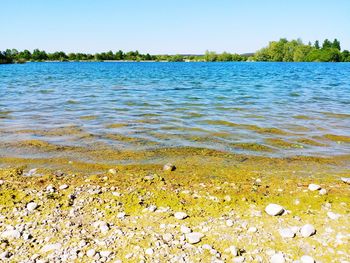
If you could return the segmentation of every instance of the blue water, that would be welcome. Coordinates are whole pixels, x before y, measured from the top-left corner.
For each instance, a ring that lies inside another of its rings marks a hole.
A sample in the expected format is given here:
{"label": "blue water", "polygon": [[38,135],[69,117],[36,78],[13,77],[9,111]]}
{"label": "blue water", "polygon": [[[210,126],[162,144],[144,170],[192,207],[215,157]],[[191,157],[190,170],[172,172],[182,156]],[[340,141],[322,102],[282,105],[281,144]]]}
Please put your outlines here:
{"label": "blue water", "polygon": [[[326,156],[350,153],[350,63],[105,63],[80,63],[32,63],[13,65],[0,65],[0,153],[4,154],[9,144],[31,139],[35,139],[61,145],[70,145],[87,147],[108,146],[117,149],[148,149],[160,147],[204,147],[232,152],[271,156],[311,155]],[[339,140],[332,135],[346,136]],[[64,128],[71,127],[74,132]]]}

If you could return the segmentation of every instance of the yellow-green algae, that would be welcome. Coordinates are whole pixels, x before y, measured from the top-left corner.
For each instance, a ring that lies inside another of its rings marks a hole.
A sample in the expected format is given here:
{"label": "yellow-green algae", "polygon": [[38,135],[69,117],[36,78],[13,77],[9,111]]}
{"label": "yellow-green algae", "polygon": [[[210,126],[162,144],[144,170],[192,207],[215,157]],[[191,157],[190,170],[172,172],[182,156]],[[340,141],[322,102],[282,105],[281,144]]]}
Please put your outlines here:
{"label": "yellow-green algae", "polygon": [[[195,229],[198,225],[211,219],[226,218],[245,220],[248,224],[268,232],[275,237],[271,240],[261,240],[259,235],[247,235],[238,231],[234,233],[224,225],[212,234],[206,234],[201,244],[209,243],[219,251],[224,251],[232,244],[248,252],[258,248],[269,248],[287,253],[297,260],[303,253],[300,247],[303,241],[316,248],[312,255],[316,258],[324,248],[315,237],[322,234],[327,225],[342,231],[341,225],[349,226],[346,218],[350,211],[350,188],[339,180],[340,176],[350,177],[349,156],[341,156],[329,158],[313,157],[271,158],[231,154],[207,149],[189,148],[169,148],[150,151],[96,151],[90,155],[99,157],[95,162],[73,161],[64,158],[44,159],[10,158],[1,157],[0,161],[3,167],[0,171],[0,179],[7,182],[7,187],[0,186],[0,212],[9,212],[15,207],[24,207],[27,202],[38,199],[34,196],[29,196],[24,193],[24,189],[44,190],[50,183],[56,187],[65,183],[71,186],[68,190],[50,195],[48,202],[38,207],[42,216],[49,215],[57,205],[68,212],[70,205],[66,197],[72,192],[75,186],[86,185],[113,186],[123,195],[114,196],[107,192],[95,197],[94,201],[82,208],[85,216],[76,220],[86,225],[94,221],[92,210],[97,209],[104,214],[104,220],[117,223],[120,227],[144,229],[152,228],[155,232],[159,231],[159,223],[174,223],[174,218],[166,214],[152,215],[142,218],[134,223],[121,221],[115,218],[116,212],[123,211],[132,216],[143,214],[146,207],[152,204],[162,207],[169,207],[174,211],[185,211],[190,216],[183,223]],[[280,237],[277,231],[279,227],[298,225],[311,222],[318,231],[317,235],[306,240],[298,237],[288,242]],[[283,223],[279,217],[271,217],[263,213],[261,217],[252,217],[250,207],[262,212],[268,203],[278,203],[292,212],[283,217]],[[136,240],[116,250],[116,257],[123,258],[136,245],[146,248],[150,246],[149,236],[144,239]],[[345,215],[336,222],[327,220],[323,207],[325,203],[331,203],[333,212]],[[308,183],[316,183],[327,189],[327,195],[322,196],[315,192],[306,191]],[[24,177],[22,172],[35,167],[39,168],[38,173],[43,176]],[[170,160],[178,168],[172,172],[162,171],[162,165]],[[345,244],[328,244],[331,248],[349,253],[349,249]],[[330,262],[337,258],[336,254],[327,254],[319,260]],[[207,253],[195,256],[193,260],[209,260],[211,256]],[[67,175],[60,177],[54,176],[57,169],[61,170]],[[118,171],[115,176],[107,172],[111,167]],[[133,159],[133,164],[122,164],[126,159]],[[29,215],[25,221],[35,220],[34,215]],[[99,203],[101,199],[111,206],[107,207]],[[240,235],[243,239],[237,242],[234,235]],[[264,262],[268,262],[268,257],[262,253]],[[115,159],[114,165],[105,161]],[[226,235],[231,235],[233,239],[224,239]],[[72,239],[65,246],[72,244],[76,241]],[[145,179],[150,175],[154,176],[152,180]],[[257,183],[256,178],[261,179],[261,183]],[[179,252],[173,247],[173,253]],[[299,217],[301,221],[297,220],[295,216]]]}

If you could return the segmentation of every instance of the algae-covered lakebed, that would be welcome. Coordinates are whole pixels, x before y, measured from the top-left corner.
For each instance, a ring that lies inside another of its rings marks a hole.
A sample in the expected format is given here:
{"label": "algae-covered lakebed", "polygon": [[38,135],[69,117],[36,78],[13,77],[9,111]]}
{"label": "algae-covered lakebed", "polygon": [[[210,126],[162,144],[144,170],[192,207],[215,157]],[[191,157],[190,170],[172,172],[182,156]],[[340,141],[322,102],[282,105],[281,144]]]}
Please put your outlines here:
{"label": "algae-covered lakebed", "polygon": [[347,64],[301,63],[185,63],[31,63],[23,65],[9,65],[0,69],[0,260],[12,262],[314,262],[349,262],[350,218],[350,126],[348,68]]}

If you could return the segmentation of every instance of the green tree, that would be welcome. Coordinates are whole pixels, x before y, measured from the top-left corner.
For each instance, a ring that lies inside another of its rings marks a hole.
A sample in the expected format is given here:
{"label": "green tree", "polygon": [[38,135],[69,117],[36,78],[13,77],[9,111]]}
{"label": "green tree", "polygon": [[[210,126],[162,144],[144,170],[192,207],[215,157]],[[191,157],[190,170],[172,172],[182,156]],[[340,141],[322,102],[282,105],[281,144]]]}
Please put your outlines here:
{"label": "green tree", "polygon": [[340,52],[341,49],[340,42],[336,39],[335,38],[332,44],[332,48],[338,49]]}
{"label": "green tree", "polygon": [[217,60],[218,56],[217,56],[216,52],[210,51],[207,50],[205,53],[204,57],[205,61],[210,62],[218,61]]}
{"label": "green tree", "polygon": [[325,39],[322,46],[323,49],[330,48],[332,47],[332,42],[327,39]]}
{"label": "green tree", "polygon": [[217,61],[221,61],[225,62],[232,61],[232,55],[226,52],[222,52],[224,53],[218,55],[217,57]]}
{"label": "green tree", "polygon": [[316,49],[320,49],[319,41],[317,40],[316,39],[314,46]]}

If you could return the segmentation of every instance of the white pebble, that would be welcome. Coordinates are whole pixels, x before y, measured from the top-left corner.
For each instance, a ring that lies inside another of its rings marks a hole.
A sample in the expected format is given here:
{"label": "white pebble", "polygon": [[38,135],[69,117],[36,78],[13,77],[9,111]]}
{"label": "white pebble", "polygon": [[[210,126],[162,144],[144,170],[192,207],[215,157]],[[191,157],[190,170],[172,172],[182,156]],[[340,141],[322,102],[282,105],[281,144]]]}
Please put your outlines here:
{"label": "white pebble", "polygon": [[63,244],[57,243],[53,244],[48,244],[43,246],[41,250],[42,253],[51,252],[49,251],[57,250],[61,249],[62,245]]}
{"label": "white pebble", "polygon": [[302,256],[300,260],[301,262],[302,263],[314,263],[315,261],[311,256],[305,255],[303,256]]}
{"label": "white pebble", "polygon": [[316,231],[313,225],[309,224],[307,224],[303,226],[300,230],[301,235],[304,237],[308,237],[313,235],[317,232]]}
{"label": "white pebble", "polygon": [[117,170],[112,168],[108,170],[108,173],[113,174],[111,175],[116,175],[117,174]]}
{"label": "white pebble", "polygon": [[108,258],[111,254],[113,252],[109,251],[101,251],[100,254],[101,258],[102,257]]}
{"label": "white pebble", "polygon": [[145,250],[145,254],[148,255],[152,255],[154,252],[155,251],[151,248],[149,248]]}
{"label": "white pebble", "polygon": [[122,219],[124,219],[126,215],[126,213],[124,212],[120,212],[117,214],[117,218]]}
{"label": "white pebble", "polygon": [[193,233],[186,234],[186,240],[191,244],[195,244],[200,242],[204,235],[201,233],[197,232],[193,232]]}
{"label": "white pebble", "polygon": [[163,170],[166,171],[172,171],[176,170],[176,169],[175,165],[168,163],[169,164],[165,164],[163,167]]}
{"label": "white pebble", "polygon": [[316,184],[309,184],[308,189],[311,191],[316,191],[321,189],[321,186]]}
{"label": "white pebble", "polygon": [[288,228],[283,228],[285,229],[281,229],[280,228],[279,233],[281,236],[281,237],[286,238],[291,238],[295,237],[295,233],[292,229]]}
{"label": "white pebble", "polygon": [[164,241],[169,242],[173,240],[173,235],[171,233],[167,233],[162,236],[162,237]]}
{"label": "white pebble", "polygon": [[5,239],[9,238],[16,239],[20,238],[21,234],[18,230],[14,230],[15,229],[11,230],[8,230],[4,231],[1,235],[2,238]]}
{"label": "white pebble", "polygon": [[91,258],[95,256],[96,252],[94,249],[91,249],[87,251],[86,254],[87,256]]}
{"label": "white pebble", "polygon": [[188,217],[188,215],[184,212],[176,212],[174,215],[175,218],[179,220],[182,220]]}
{"label": "white pebble", "polygon": [[38,206],[35,202],[31,202],[29,203],[28,203],[26,207],[28,211],[34,211]]}
{"label": "white pebble", "polygon": [[64,190],[68,188],[69,186],[66,184],[64,184],[59,187],[60,190]]}
{"label": "white pebble", "polygon": [[327,215],[330,219],[335,220],[339,219],[340,215],[333,212],[327,212]]}
{"label": "white pebble", "polygon": [[270,263],[285,263],[285,259],[283,254],[281,253],[277,253],[273,255],[272,255],[270,259]]}
{"label": "white pebble", "polygon": [[191,233],[192,232],[191,228],[190,228],[186,226],[182,225],[181,228],[181,233],[186,234]]}
{"label": "white pebble", "polygon": [[239,252],[237,248],[234,246],[230,246],[229,249],[233,257],[234,255],[234,257],[238,256]]}
{"label": "white pebble", "polygon": [[249,227],[248,231],[246,232],[251,233],[256,233],[258,231],[256,227]]}
{"label": "white pebble", "polygon": [[106,225],[102,225],[100,226],[100,230],[102,234],[106,234],[109,230],[109,228],[107,224]]}
{"label": "white pebble", "polygon": [[269,204],[267,207],[266,205],[265,212],[268,214],[272,216],[282,215],[285,210],[283,207],[277,204]]}
{"label": "white pebble", "polygon": [[234,224],[233,220],[229,219],[227,221],[226,219],[226,224],[228,227],[232,227]]}
{"label": "white pebble", "polygon": [[327,190],[323,188],[321,190],[320,188],[319,194],[322,195],[326,195],[327,194]]}
{"label": "white pebble", "polygon": [[350,184],[350,177],[341,177],[341,180],[345,183]]}
{"label": "white pebble", "polygon": [[243,256],[239,256],[239,257],[234,258],[232,262],[235,263],[242,263],[246,260],[245,259]]}

